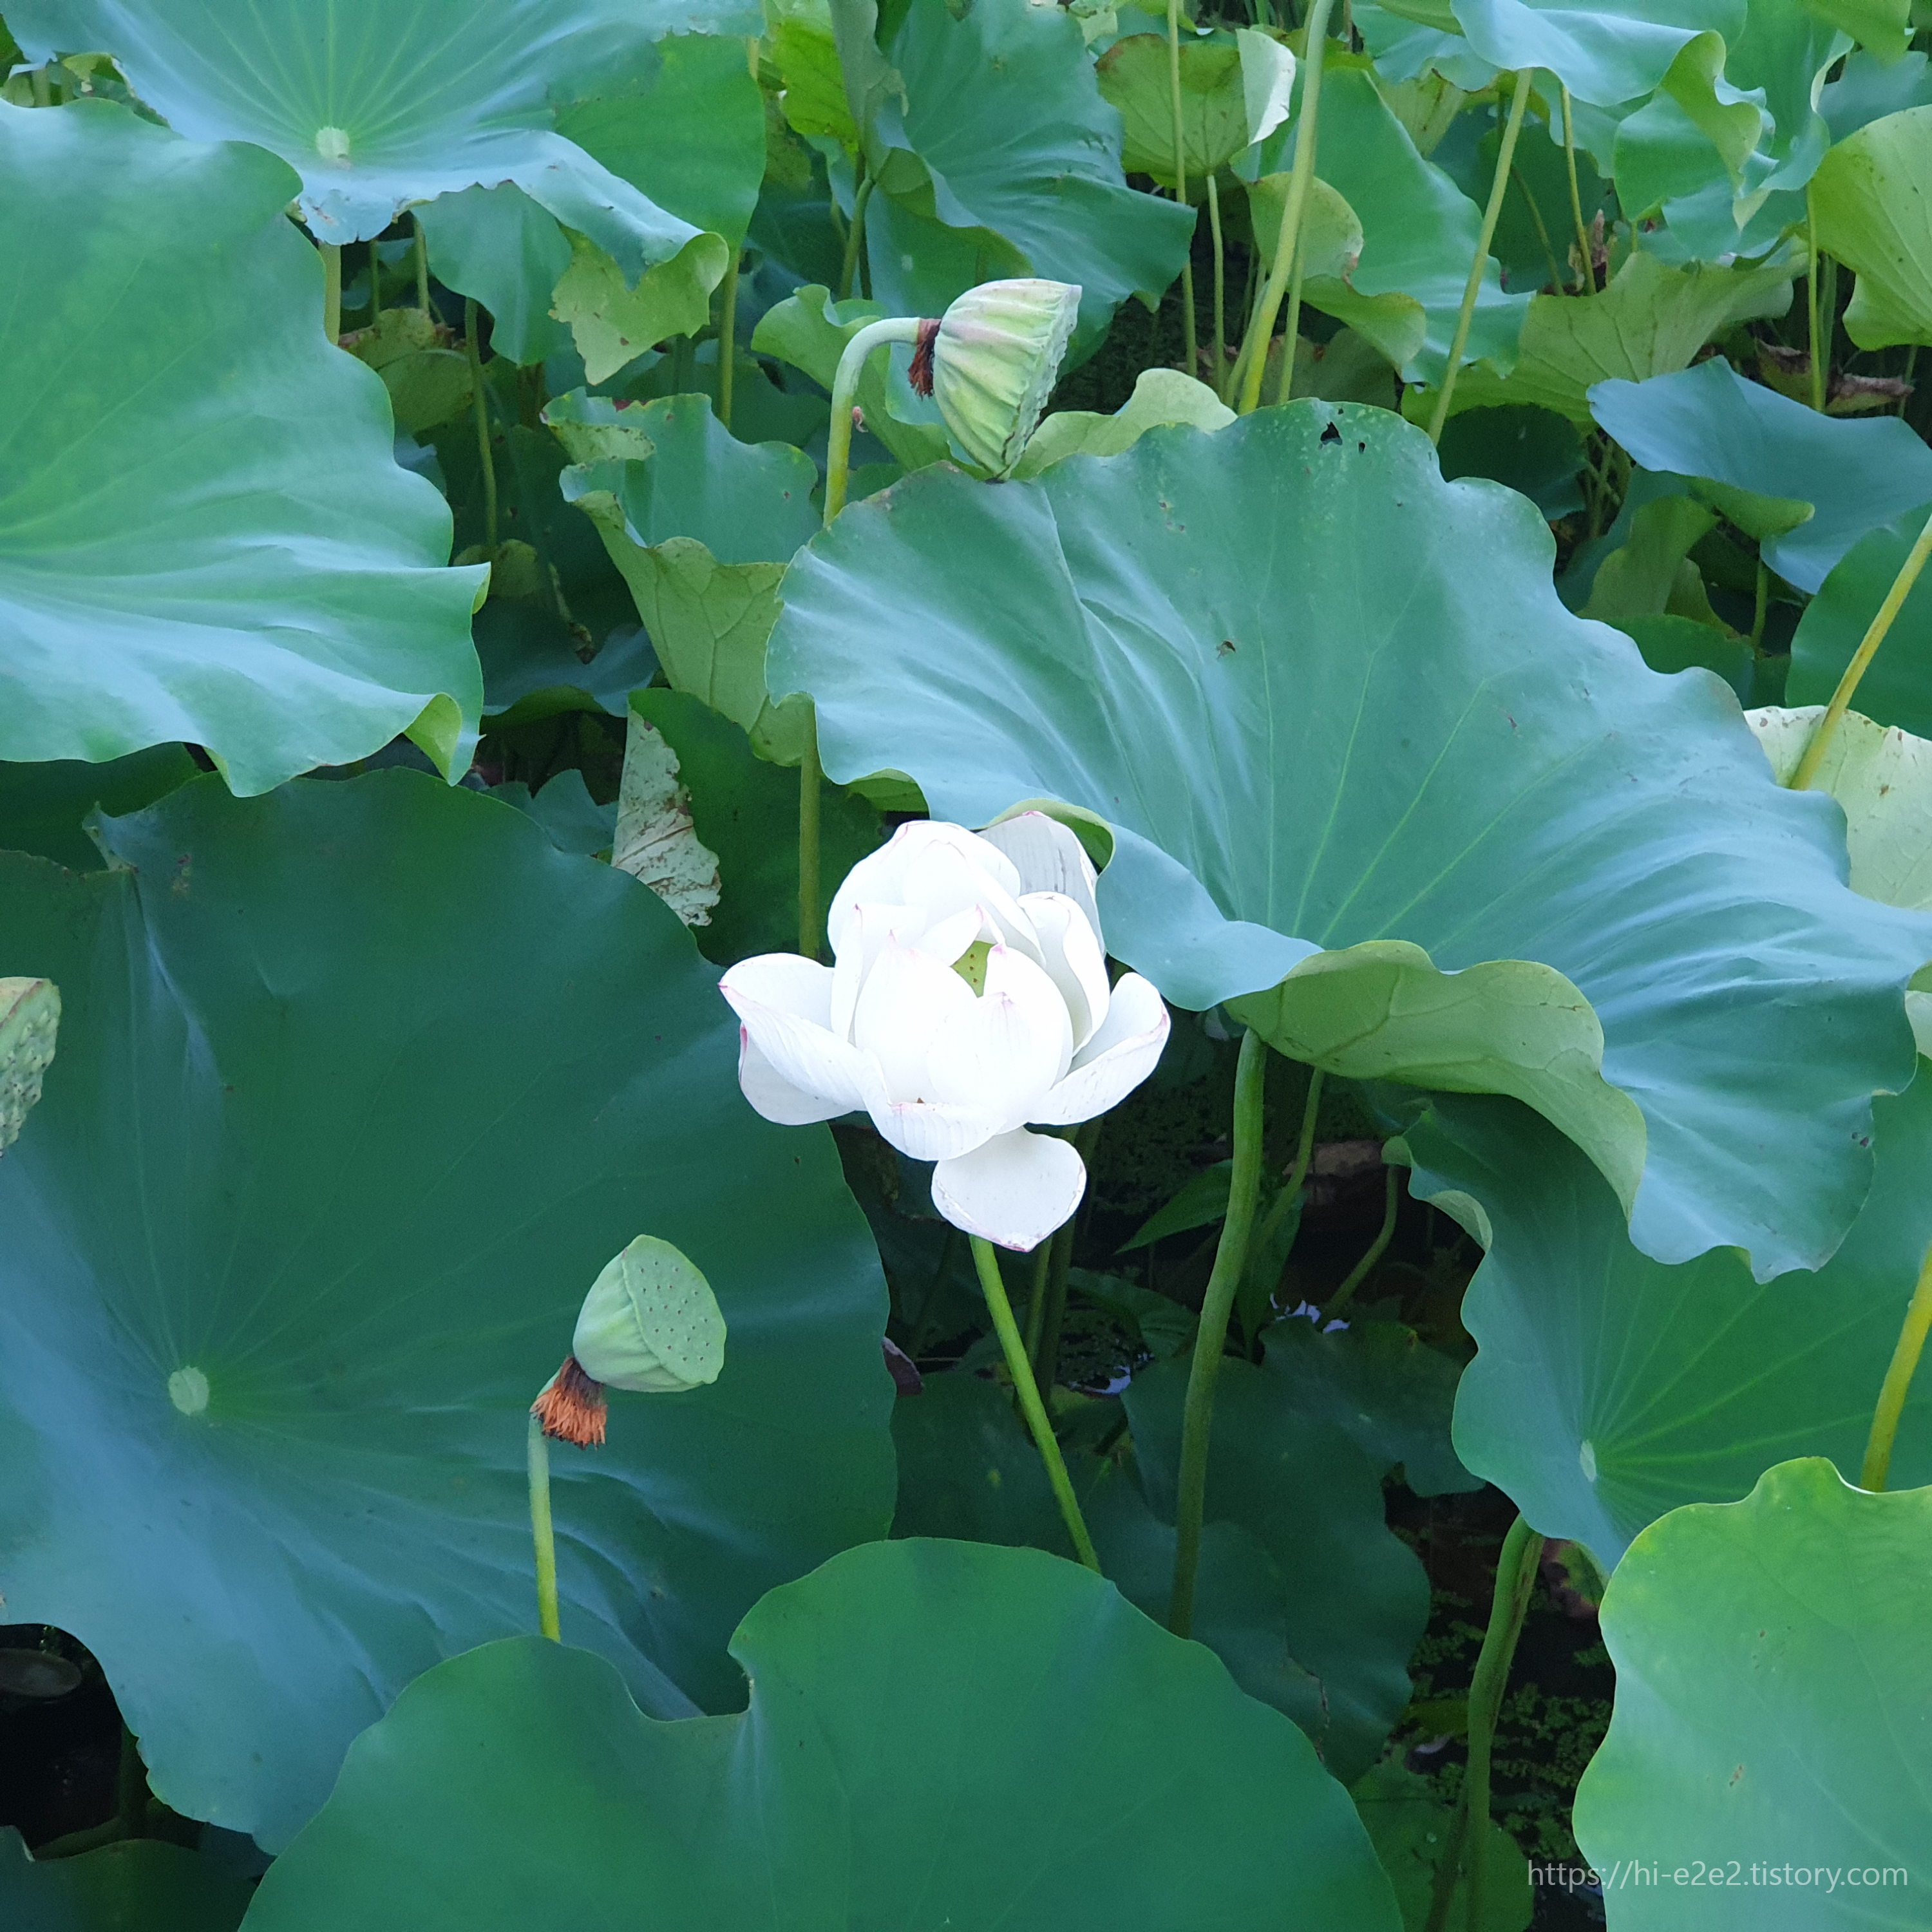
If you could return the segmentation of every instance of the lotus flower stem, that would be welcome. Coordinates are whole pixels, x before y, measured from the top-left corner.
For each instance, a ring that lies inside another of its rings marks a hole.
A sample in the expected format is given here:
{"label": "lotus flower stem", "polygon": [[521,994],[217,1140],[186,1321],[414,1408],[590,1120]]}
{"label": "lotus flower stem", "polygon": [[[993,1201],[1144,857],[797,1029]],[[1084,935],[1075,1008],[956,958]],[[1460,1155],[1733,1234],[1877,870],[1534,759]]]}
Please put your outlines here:
{"label": "lotus flower stem", "polygon": [[1593,255],[1589,233],[1582,212],[1576,155],[1571,95],[1566,86],[1561,91],[1561,107],[1569,196],[1579,248],[1579,293],[1596,292]]}
{"label": "lotus flower stem", "polygon": [[1790,781],[1791,789],[1810,789],[1859,684],[1932,554],[1932,517],[1929,517],[1844,670]]}
{"label": "lotus flower stem", "polygon": [[338,342],[341,331],[341,301],[342,275],[340,245],[323,242],[318,244],[324,272],[324,326],[326,338],[333,345]]}
{"label": "lotus flower stem", "polygon": [[[1183,207],[1188,206],[1178,28],[1180,11],[1179,0],[1168,0],[1167,18],[1171,105],[1174,128],[1174,198]],[[1189,376],[1198,375],[1197,333],[1190,247],[1190,255],[1184,256],[1181,270],[1183,298],[1184,368]]]}
{"label": "lotus flower stem", "polygon": [[[1302,70],[1302,98],[1290,184],[1273,263],[1257,314],[1245,335],[1240,354],[1238,412],[1250,413],[1258,404],[1268,352],[1275,323],[1297,262],[1304,213],[1315,170],[1320,94],[1331,0],[1312,0],[1306,20],[1306,56]],[[1294,343],[1289,341],[1283,351],[1292,363]]]}
{"label": "lotus flower stem", "polygon": [[799,820],[799,951],[806,959],[818,959],[823,932],[820,898],[820,806],[822,773],[818,751],[815,707],[809,701],[800,766]]}
{"label": "lotus flower stem", "polygon": [[539,1625],[542,1636],[560,1642],[556,1558],[551,1507],[548,1450],[542,1422],[534,1412],[529,1420],[527,1460],[530,1512],[533,1536]]}
{"label": "lotus flower stem", "polygon": [[1217,395],[1222,394],[1226,380],[1226,276],[1225,250],[1216,176],[1210,170],[1206,181],[1207,201],[1214,253],[1214,334],[1213,356],[1214,386]]}
{"label": "lotus flower stem", "polygon": [[736,331],[740,271],[740,251],[734,247],[721,286],[718,345],[718,368],[717,414],[726,430],[731,429],[734,398]]}
{"label": "lotus flower stem", "polygon": [[917,342],[922,324],[920,318],[883,318],[859,329],[846,344],[834,376],[829,434],[824,522],[829,526],[844,506],[853,428],[853,411],[857,387],[868,358],[877,347],[894,342]]}
{"label": "lotus flower stem", "polygon": [[1514,156],[1534,76],[1534,68],[1526,68],[1518,71],[1502,139],[1490,196],[1485,209],[1446,367],[1432,416],[1429,432],[1432,442],[1439,444],[1470,333],[1492,241],[1514,164]]}
{"label": "lotus flower stem", "polygon": [[1015,1321],[992,1245],[982,1236],[970,1237],[976,1270],[1010,1374],[1080,1562],[1098,1574],[1101,1568],[1030,1364],[1019,1330]]}
{"label": "lotus flower stem", "polygon": [[418,217],[412,213],[411,217],[413,233],[413,263],[416,284],[417,307],[427,317],[431,312],[428,248],[425,232]]}
{"label": "lotus flower stem", "polygon": [[1863,1460],[1859,1485],[1868,1491],[1882,1492],[1886,1489],[1898,1429],[1910,1388],[1932,1323],[1932,1249],[1928,1249],[1879,1396]]}
{"label": "lotus flower stem", "polygon": [[464,307],[466,350],[471,370],[474,412],[484,494],[485,544],[489,559],[494,562],[499,542],[499,515],[497,487],[490,430],[487,388],[479,347],[479,308],[474,298],[465,298]]}
{"label": "lotus flower stem", "polygon": [[1332,1320],[1338,1316],[1384,1255],[1393,1236],[1397,1216],[1399,1172],[1392,1166],[1386,1169],[1384,1216],[1381,1228],[1366,1252],[1345,1279],[1324,1312],[1324,1319]]}
{"label": "lotus flower stem", "polygon": [[864,240],[866,214],[874,185],[874,178],[865,171],[862,156],[860,161],[861,175],[855,191],[853,214],[846,236],[840,278],[836,298],[842,302],[851,296]]}
{"label": "lotus flower stem", "polygon": [[1195,1589],[1204,1513],[1204,1496],[1215,1390],[1235,1296],[1244,1274],[1254,1220],[1262,1160],[1263,1104],[1268,1048],[1260,1034],[1251,1028],[1243,1036],[1238,1061],[1233,1108],[1233,1153],[1228,1204],[1198,1322],[1185,1399],[1178,1488],[1176,1558],[1168,1621],[1171,1630],[1180,1636],[1191,1635]]}
{"label": "lotus flower stem", "polygon": [[1498,1558],[1490,1618],[1478,1660],[1469,1695],[1468,1757],[1464,1789],[1463,1864],[1467,1878],[1466,1922],[1472,1927],[1481,1924],[1484,1856],[1490,1820],[1490,1774],[1495,1732],[1502,1700],[1540,1556],[1543,1540],[1520,1514],[1505,1538]]}

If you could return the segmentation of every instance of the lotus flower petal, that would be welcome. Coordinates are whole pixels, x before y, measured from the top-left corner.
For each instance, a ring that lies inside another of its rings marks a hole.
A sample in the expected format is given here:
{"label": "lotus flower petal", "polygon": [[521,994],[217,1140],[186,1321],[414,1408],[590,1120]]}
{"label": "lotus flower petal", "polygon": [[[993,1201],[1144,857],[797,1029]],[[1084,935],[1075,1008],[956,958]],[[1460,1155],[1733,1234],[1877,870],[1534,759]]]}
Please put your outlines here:
{"label": "lotus flower petal", "polygon": [[968,1154],[1008,1129],[1008,1121],[988,1108],[971,1104],[882,1100],[870,1111],[873,1124],[883,1138],[910,1159],[941,1162]]}
{"label": "lotus flower petal", "polygon": [[938,1088],[930,1070],[929,1056],[934,1040],[945,1027],[970,1012],[977,1003],[971,988],[960,974],[916,947],[907,946],[888,936],[860,991],[854,1010],[851,1038],[857,1049],[875,1057],[884,1076],[884,1096],[896,1102],[938,1102],[970,1097]]}
{"label": "lotus flower petal", "polygon": [[935,1207],[954,1226],[1005,1247],[1024,1252],[1035,1247],[1070,1217],[1078,1205],[1086,1185],[1086,1172],[1078,1152],[1066,1141],[1021,1130],[1000,1134],[964,1156],[940,1160],[934,1172],[932,1192]]}
{"label": "lotus flower petal", "polygon": [[[984,888],[964,884],[968,878],[984,878],[1011,902],[1022,890],[1018,871],[1004,852],[961,826],[934,821],[917,821],[901,826],[884,848],[862,860],[848,874],[827,910],[827,938],[836,952],[844,944],[846,923],[860,904],[923,904],[938,916],[974,903],[982,896]],[[942,879],[948,882],[954,895],[950,903],[943,903]],[[941,855],[956,856],[962,863],[956,872]]]}
{"label": "lotus flower petal", "polygon": [[833,1034],[828,1028],[832,979],[832,970],[794,954],[771,954],[741,962],[725,974],[719,988],[741,1021],[740,1079],[748,1100],[762,1113],[766,1102],[782,1110],[765,1116],[784,1124],[802,1124],[796,1118],[803,1102],[790,1099],[781,1088],[803,1096],[817,1096],[826,1109],[813,1118],[826,1119],[884,1099],[884,1084],[877,1062]]}
{"label": "lotus flower petal", "polygon": [[986,958],[985,993],[948,1017],[930,1040],[927,1056],[934,1098],[944,1102],[980,1104],[999,1116],[1002,1126],[1015,1126],[1024,1121],[1070,1066],[1073,1045],[1066,1003],[1044,969],[1008,948],[996,946]]}
{"label": "lotus flower petal", "polygon": [[1057,892],[1042,891],[1024,895],[1019,902],[1032,922],[1039,938],[1045,968],[1068,1006],[1076,1052],[1082,1047],[1102,1024],[1109,1009],[1110,989],[1103,950],[1096,932],[1075,899]]}
{"label": "lotus flower petal", "polygon": [[1074,1069],[1052,1089],[1030,1118],[1040,1124],[1067,1124],[1090,1119],[1115,1106],[1151,1073],[1166,1042],[1171,1024],[1168,1010],[1153,984],[1137,974],[1128,973],[1113,987],[1106,1020],[1078,1055]]}
{"label": "lotus flower petal", "polygon": [[1069,827],[1043,812],[1030,810],[988,826],[976,836],[1008,855],[1018,873],[1022,895],[1051,891],[1066,896],[1079,906],[1098,937],[1103,932],[1096,904],[1096,874],[1077,836]]}

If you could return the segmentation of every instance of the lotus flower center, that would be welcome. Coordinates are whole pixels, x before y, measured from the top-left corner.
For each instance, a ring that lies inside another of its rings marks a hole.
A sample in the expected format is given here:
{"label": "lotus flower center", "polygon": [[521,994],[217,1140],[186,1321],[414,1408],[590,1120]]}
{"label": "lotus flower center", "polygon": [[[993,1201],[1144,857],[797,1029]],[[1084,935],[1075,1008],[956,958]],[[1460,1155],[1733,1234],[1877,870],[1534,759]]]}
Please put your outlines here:
{"label": "lotus flower center", "polygon": [[988,962],[993,942],[982,940],[974,943],[954,962],[952,970],[966,980],[976,997],[982,997],[985,992]]}
{"label": "lotus flower center", "polygon": [[316,152],[323,160],[335,164],[346,164],[350,155],[350,139],[346,130],[332,125],[325,125],[317,130],[314,143]]}
{"label": "lotus flower center", "polygon": [[167,1388],[170,1400],[181,1414],[190,1416],[200,1414],[206,1409],[209,1398],[209,1384],[205,1373],[197,1367],[189,1366],[176,1370],[168,1377]]}

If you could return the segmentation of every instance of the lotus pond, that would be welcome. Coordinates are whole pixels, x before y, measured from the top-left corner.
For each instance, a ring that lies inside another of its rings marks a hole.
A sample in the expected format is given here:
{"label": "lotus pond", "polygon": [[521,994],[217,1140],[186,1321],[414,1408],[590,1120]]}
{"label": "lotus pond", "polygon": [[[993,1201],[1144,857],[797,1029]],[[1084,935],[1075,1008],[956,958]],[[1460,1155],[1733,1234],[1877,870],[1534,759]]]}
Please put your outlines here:
{"label": "lotus pond", "polygon": [[1895,0],[0,0],[0,1923],[10,1932],[1715,1932],[1932,1925],[1932,14]]}

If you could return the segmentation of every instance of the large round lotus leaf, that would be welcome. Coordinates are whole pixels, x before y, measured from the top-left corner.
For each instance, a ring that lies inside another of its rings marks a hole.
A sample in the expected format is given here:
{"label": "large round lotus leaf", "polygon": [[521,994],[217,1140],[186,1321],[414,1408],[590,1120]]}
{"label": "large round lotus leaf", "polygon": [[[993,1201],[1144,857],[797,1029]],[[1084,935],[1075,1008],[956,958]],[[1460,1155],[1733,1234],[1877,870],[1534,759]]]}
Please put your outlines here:
{"label": "large round lotus leaf", "polygon": [[[1406,1136],[1418,1166],[1412,1186],[1487,1236],[1487,1254],[1465,1298],[1462,1319],[1479,1346],[1459,1388],[1454,1434],[1462,1462],[1509,1492],[1544,1534],[1583,1541],[1608,1565],[1644,1527],[1680,1504],[1735,1501],[1773,1463],[1796,1455],[1827,1454],[1847,1471],[1859,1468],[1873,1410],[1932,1233],[1932,1085],[1924,1078],[1876,1107],[1876,1175],[1864,1209],[1828,1266],[1757,1285],[1734,1251],[1719,1250],[1678,1268],[1647,1259],[1625,1238],[1615,1197],[1580,1154],[1534,1115],[1505,1100],[1460,1099],[1441,1102]],[[1922,1378],[1906,1410],[1893,1465],[1901,1483],[1932,1480],[1932,1388]]]}
{"label": "large round lotus leaf", "polygon": [[1916,106],[1871,122],[1834,148],[1820,164],[1812,191],[1819,244],[1856,272],[1857,280],[1843,321],[1851,340],[1864,349],[1932,340],[1932,222],[1927,218],[1927,190],[1932,184],[1932,107]]}
{"label": "large round lotus leaf", "polygon": [[346,1747],[412,1676],[448,1654],[536,1622],[524,1465],[526,1407],[565,1355],[583,1298],[609,1258],[641,1232],[674,1242],[704,1270],[730,1328],[718,1382],[691,1394],[614,1397],[606,1448],[554,1454],[564,1633],[616,1663],[642,1702],[670,1714],[736,1703],[741,1688],[724,1645],[760,1592],[886,1526],[892,1500],[881,1279],[827,1138],[760,1123],[736,1090],[736,1027],[675,916],[627,877],[556,850],[525,814],[416,773],[392,771],[236,802],[208,778],[106,829],[118,870],[82,877],[21,855],[0,856],[0,974],[26,961],[58,981],[66,1007],[60,1052],[31,1127],[0,1166],[0,1540],[8,1615],[71,1630],[100,1657],[163,1798],[178,1809],[282,1844],[325,1798]]}
{"label": "large round lotus leaf", "polygon": [[363,758],[406,730],[445,770],[467,764],[483,696],[469,619],[483,571],[448,569],[450,514],[434,487],[394,465],[391,410],[380,376],[323,340],[320,264],[281,214],[296,184],[286,167],[256,148],[194,145],[104,102],[37,111],[0,105],[0,260],[37,263],[34,298],[6,304],[0,328],[0,758],[106,761],[167,740],[206,746],[238,793],[260,792],[312,766]]}
{"label": "large round lotus leaf", "polygon": [[937,466],[849,509],[793,563],[768,658],[771,688],[815,694],[825,770],[842,782],[892,769],[914,778],[938,817],[981,824],[1020,799],[1053,796],[1102,814],[1118,830],[1100,899],[1110,949],[1186,1006],[1277,988],[1240,1010],[1286,1050],[1338,1071],[1526,1099],[1586,1147],[1628,1202],[1638,1246],[1675,1262],[1721,1243],[1748,1248],[1762,1274],[1822,1263],[1844,1233],[1869,1183],[1870,1094],[1904,1085],[1915,1065],[1901,991],[1932,950],[1932,925],[1850,892],[1836,807],[1776,787],[1729,692],[1707,676],[1660,676],[1620,634],[1569,615],[1551,589],[1550,532],[1524,499],[1483,482],[1444,482],[1426,438],[1384,410],[1308,402],[1258,413],[1214,434],[1156,428],[1121,457],[1057,464],[1034,482],[987,487]]}
{"label": "large round lotus leaf", "polygon": [[252,1888],[246,1880],[214,1862],[178,1846],[143,1839],[111,1844],[81,1855],[35,1862],[16,1832],[0,1830],[0,1919],[10,1932],[236,1932],[249,1904]]}
{"label": "large round lotus leaf", "polygon": [[1180,272],[1196,224],[1192,210],[1129,189],[1121,170],[1122,122],[1102,98],[1078,23],[1063,9],[1016,0],[978,0],[969,8],[937,0],[911,0],[889,51],[904,88],[902,115],[889,112],[874,124],[868,144],[884,189],[870,200],[866,226],[872,292],[891,314],[938,315],[964,288],[998,274],[1035,274],[1081,287],[1081,340],[1096,343],[1118,304],[1136,292],[1158,296]]}
{"label": "large round lotus leaf", "polygon": [[1578,99],[1604,107],[1640,100],[1660,85],[1686,45],[1702,32],[1714,32],[1735,42],[1749,12],[1744,0],[1451,0],[1452,11],[1474,50],[1493,66],[1504,68],[1549,68]]}
{"label": "large round lotus leaf", "polygon": [[1932,1544],[1932,1490],[1873,1495],[1849,1487],[1823,1460],[1796,1460],[1769,1471],[1746,1501],[1676,1510],[1639,1538],[1611,1581],[1602,1609],[1603,1632],[1618,1675],[1611,1729],[1578,1788],[1574,1818],[1580,1848],[1602,1876],[1610,1924],[1620,1932],[1916,1932],[1924,1926],[1925,1849],[1932,1836],[1932,1597],[1924,1553]]}
{"label": "large round lotus leaf", "polygon": [[301,173],[300,212],[318,238],[336,244],[380,235],[407,205],[471,188],[514,182],[550,213],[598,244],[634,279],[644,268],[676,256],[699,234],[556,130],[554,104],[591,93],[586,78],[622,68],[639,40],[720,9],[636,7],[617,0],[472,0],[456,13],[442,0],[14,0],[6,12],[10,30],[32,60],[82,50],[112,54],[136,94],[181,133],[197,140],[247,140],[276,152]]}
{"label": "large round lotus leaf", "polygon": [[536,1924],[652,1927],[654,1932],[794,1932],[794,1928],[1055,1928],[1055,1932],[1162,1932],[1179,1926],[1258,1932],[1292,1924],[1336,1932],[1395,1932],[1394,1903],[1352,1806],[1292,1724],[1242,1695],[1206,1650],[1172,1637],[1078,1567],[1035,1551],[915,1540],[862,1546],[766,1598],[744,1622],[733,1647],[752,1685],[744,1714],[664,1724],[640,1715],[607,1664],[582,1652],[524,1638],[492,1644],[426,1675],[354,1748],[328,1806],[268,1875],[248,1917],[251,1932],[323,1932],[406,1923],[424,1932],[480,1932]]}

